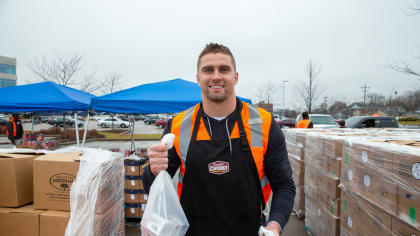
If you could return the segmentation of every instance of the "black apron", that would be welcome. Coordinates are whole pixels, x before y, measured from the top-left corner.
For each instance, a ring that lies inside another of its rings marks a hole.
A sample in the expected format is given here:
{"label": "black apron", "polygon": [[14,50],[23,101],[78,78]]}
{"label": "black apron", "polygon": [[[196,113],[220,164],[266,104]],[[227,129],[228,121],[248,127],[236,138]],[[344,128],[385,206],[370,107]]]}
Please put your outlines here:
{"label": "black apron", "polygon": [[229,235],[256,236],[262,221],[261,216],[261,207],[265,208],[264,199],[257,169],[247,140],[238,106],[236,110],[240,137],[231,140],[232,154],[230,150],[229,143],[224,140],[196,140],[199,126],[203,111],[201,104],[196,118],[186,159],[182,193],[181,194],[181,204],[188,220],[190,225],[186,235],[191,236]]}

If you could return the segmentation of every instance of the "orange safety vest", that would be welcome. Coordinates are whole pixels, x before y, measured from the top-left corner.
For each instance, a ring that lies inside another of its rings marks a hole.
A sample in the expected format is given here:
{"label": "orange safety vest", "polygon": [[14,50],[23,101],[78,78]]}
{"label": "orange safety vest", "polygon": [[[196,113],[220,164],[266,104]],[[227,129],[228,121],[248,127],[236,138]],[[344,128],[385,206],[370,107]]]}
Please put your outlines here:
{"label": "orange safety vest", "polygon": [[297,123],[296,128],[308,128],[310,123],[310,120],[308,119],[303,119],[305,120],[301,120]]}
{"label": "orange safety vest", "polygon": [[[16,137],[17,127],[16,128],[16,123],[13,117],[14,116],[10,117],[9,121],[12,122],[13,126],[13,136]],[[9,135],[9,132],[7,127],[6,132],[6,134]]]}
{"label": "orange safety vest", "polygon": [[[242,105],[241,115],[247,139],[257,168],[266,205],[271,193],[271,188],[268,179],[265,175],[264,164],[263,165],[264,158],[267,148],[269,133],[272,119],[270,113],[254,105],[242,102],[243,106]],[[174,118],[172,122],[171,133],[175,134],[174,146],[181,162],[178,186],[178,195],[180,200],[183,184],[183,179],[185,172],[185,163],[195,121],[200,105],[199,103],[193,107],[181,113]],[[202,120],[201,119],[196,140],[211,140],[210,136],[208,133]],[[238,123],[236,122],[231,134],[231,139],[238,138],[240,137]]]}

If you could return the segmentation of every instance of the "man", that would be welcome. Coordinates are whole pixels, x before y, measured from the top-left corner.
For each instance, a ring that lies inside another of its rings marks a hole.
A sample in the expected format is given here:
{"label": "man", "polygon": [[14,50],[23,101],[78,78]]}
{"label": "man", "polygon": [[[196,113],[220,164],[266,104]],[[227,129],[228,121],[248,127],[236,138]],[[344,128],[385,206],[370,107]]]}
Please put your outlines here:
{"label": "man", "polygon": [[296,128],[313,128],[313,124],[309,119],[309,117],[308,112],[303,112],[302,115],[302,120],[301,120],[296,124]]}
{"label": "man", "polygon": [[202,102],[180,114],[168,122],[163,133],[175,133],[174,147],[168,151],[163,143],[152,145],[149,150],[150,165],[146,167],[142,179],[147,193],[153,181],[160,171],[166,170],[172,177],[180,167],[178,190],[180,201],[190,225],[186,235],[257,235],[258,229],[261,223],[265,224],[262,213],[272,190],[272,200],[267,228],[279,236],[289,219],[294,204],[295,188],[283,134],[280,128],[270,114],[264,110],[236,99],[234,86],[238,83],[238,73],[233,55],[227,47],[217,44],[209,43],[198,57],[196,79],[202,91]]}
{"label": "man", "polygon": [[18,114],[13,114],[10,118],[8,123],[7,126],[7,130],[6,132],[8,136],[8,138],[11,142],[13,146],[13,148],[16,148],[16,145],[20,145],[23,133],[23,129],[21,121],[19,118]]}

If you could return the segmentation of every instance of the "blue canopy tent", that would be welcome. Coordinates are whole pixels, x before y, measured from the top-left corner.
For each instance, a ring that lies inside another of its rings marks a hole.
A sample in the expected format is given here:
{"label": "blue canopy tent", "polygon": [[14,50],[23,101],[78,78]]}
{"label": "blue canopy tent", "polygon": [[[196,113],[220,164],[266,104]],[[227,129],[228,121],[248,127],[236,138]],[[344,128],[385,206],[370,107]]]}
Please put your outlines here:
{"label": "blue canopy tent", "polygon": [[[51,112],[61,113],[83,111],[89,111],[91,99],[95,96],[88,93],[64,86],[56,84],[52,82],[43,82],[41,83],[37,83],[25,85],[0,88],[0,112],[11,113],[23,112],[40,113],[53,113]],[[76,123],[77,140],[78,142],[78,127]],[[77,113],[75,113],[76,121],[77,123]]]}
{"label": "blue canopy tent", "polygon": [[[137,114],[177,113],[187,109],[202,101],[201,94],[201,89],[197,83],[178,78],[176,79],[154,83],[145,84],[110,94],[99,97],[93,98],[91,105],[92,109],[96,111],[101,111],[114,113]],[[133,152],[135,148],[134,143],[134,121],[130,126],[131,138],[131,151]],[[251,100],[238,97],[240,99],[251,104]]]}
{"label": "blue canopy tent", "polygon": [[[135,114],[146,114],[169,113],[177,113],[187,109],[201,101],[201,88],[195,83],[178,78],[176,79],[154,83],[145,84],[103,96],[94,98],[92,100],[91,106],[93,110],[116,113]],[[251,104],[251,100],[238,97],[240,99]]]}

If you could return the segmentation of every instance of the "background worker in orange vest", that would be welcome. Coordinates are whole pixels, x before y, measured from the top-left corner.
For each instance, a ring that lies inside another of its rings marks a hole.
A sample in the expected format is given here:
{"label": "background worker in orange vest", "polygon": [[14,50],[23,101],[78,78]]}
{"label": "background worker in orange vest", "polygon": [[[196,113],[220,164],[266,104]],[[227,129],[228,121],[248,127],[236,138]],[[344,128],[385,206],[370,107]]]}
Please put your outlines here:
{"label": "background worker in orange vest", "polygon": [[13,148],[16,148],[16,145],[20,145],[23,134],[23,129],[21,120],[19,118],[18,114],[13,114],[10,118],[8,123],[7,126],[7,131],[8,138],[11,142],[13,146]]}
{"label": "background worker in orange vest", "polygon": [[296,128],[313,128],[313,124],[309,119],[309,117],[308,112],[303,112],[302,115],[302,120],[301,120],[297,123]]}
{"label": "background worker in orange vest", "polygon": [[[256,236],[261,224],[277,236],[281,233],[289,219],[293,207],[296,190],[289,161],[283,133],[270,113],[256,106],[243,102],[236,98],[235,89],[238,79],[234,57],[228,48],[219,44],[211,43],[206,45],[198,58],[196,78],[202,92],[202,102],[181,113],[168,122],[163,134],[170,133],[175,134],[174,147],[168,150],[164,144],[152,145],[149,150],[150,165],[145,167],[142,179],[147,193],[153,181],[160,171],[165,170],[172,176],[180,169],[180,179],[178,183],[178,192],[181,204],[190,225],[186,236],[223,236],[227,235]],[[263,212],[271,193],[272,199],[268,220],[265,220]]]}

